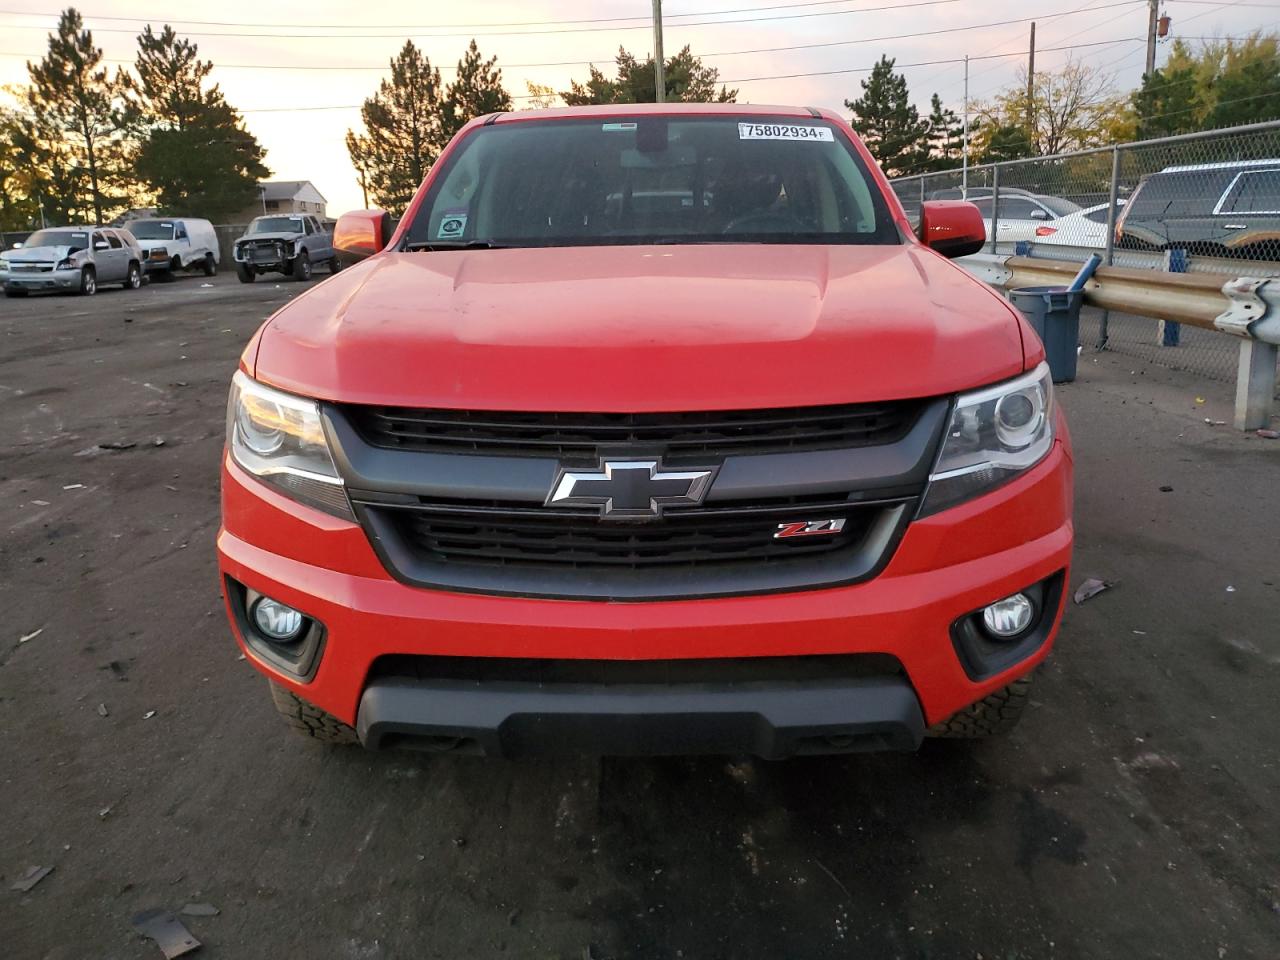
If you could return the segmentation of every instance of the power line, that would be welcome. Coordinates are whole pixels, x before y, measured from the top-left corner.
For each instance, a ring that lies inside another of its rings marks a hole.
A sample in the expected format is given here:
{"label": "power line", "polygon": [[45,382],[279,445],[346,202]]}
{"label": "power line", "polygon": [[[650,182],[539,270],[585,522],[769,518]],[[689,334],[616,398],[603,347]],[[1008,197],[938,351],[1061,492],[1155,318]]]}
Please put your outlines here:
{"label": "power line", "polygon": [[[417,33],[405,34],[353,33],[349,31],[337,34],[306,33],[302,34],[193,31],[183,30],[184,35],[199,37],[260,38],[275,39],[432,39],[447,38],[525,36],[634,30],[650,30],[652,25],[646,23],[626,26],[607,26],[573,27],[562,29],[506,31],[467,31],[460,33]],[[840,16],[957,3],[962,0],[919,0],[906,4],[891,4],[845,10],[773,15],[768,16],[685,22],[672,25],[683,27],[734,24]],[[136,28],[98,27],[98,33],[137,33]],[[11,29],[48,30],[47,26],[6,24]],[[256,24],[236,24],[251,27]]]}
{"label": "power line", "polygon": [[[369,29],[426,30],[446,28],[450,29],[500,27],[513,27],[618,23],[629,21],[643,21],[642,26],[648,27],[651,17],[647,14],[636,16],[558,20],[540,20],[509,22],[409,24],[364,24]],[[664,21],[697,16],[717,16],[736,13],[753,13],[772,10],[836,5],[851,2],[855,0],[806,0],[802,2],[713,10],[702,10],[683,13],[666,13]],[[176,19],[166,19],[166,24],[268,28],[297,28],[298,23],[273,23]],[[87,18],[117,22],[149,23],[155,18],[92,14],[81,14]],[[313,23],[304,26],[315,29],[345,29],[351,27],[350,23]],[[0,14],[20,16],[45,16],[25,11],[0,10]],[[853,10],[837,12],[859,12]]]}
{"label": "power line", "polygon": [[[875,68],[851,68],[845,69],[731,79],[719,80],[722,84],[735,84],[767,80],[789,79],[837,75],[852,73],[869,72]],[[1141,38],[1126,38],[1118,41],[1101,41],[1090,43],[1042,48],[1044,52],[1114,44],[1121,42],[1146,42]],[[965,58],[949,58],[894,66],[898,69],[956,63],[962,63]],[[1025,55],[1024,50],[1001,54],[990,54],[978,57],[969,57],[970,61],[1012,57]]]}

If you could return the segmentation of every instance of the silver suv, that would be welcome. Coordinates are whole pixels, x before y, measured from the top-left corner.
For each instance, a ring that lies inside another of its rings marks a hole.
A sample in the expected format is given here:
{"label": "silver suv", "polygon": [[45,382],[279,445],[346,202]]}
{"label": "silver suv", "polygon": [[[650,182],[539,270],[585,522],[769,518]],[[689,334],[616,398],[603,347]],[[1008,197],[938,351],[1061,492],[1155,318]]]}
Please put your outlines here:
{"label": "silver suv", "polygon": [[85,295],[93,295],[101,284],[119,283],[126,289],[139,289],[142,285],[144,257],[136,239],[127,230],[72,226],[43,229],[32,234],[23,246],[0,253],[0,279],[7,297],[17,297],[40,291],[73,291]]}

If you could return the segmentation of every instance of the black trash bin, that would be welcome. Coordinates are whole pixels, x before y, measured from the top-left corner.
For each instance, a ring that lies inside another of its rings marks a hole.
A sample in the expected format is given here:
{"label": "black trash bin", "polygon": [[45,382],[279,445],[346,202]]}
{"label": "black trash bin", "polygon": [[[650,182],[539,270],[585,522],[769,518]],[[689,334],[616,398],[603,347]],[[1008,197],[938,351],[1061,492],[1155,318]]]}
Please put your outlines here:
{"label": "black trash bin", "polygon": [[1039,286],[1020,288],[1009,291],[1009,299],[1024,315],[1043,342],[1052,379],[1055,383],[1072,382],[1076,377],[1079,337],[1079,317],[1084,295],[1082,291],[1070,291],[1064,287]]}

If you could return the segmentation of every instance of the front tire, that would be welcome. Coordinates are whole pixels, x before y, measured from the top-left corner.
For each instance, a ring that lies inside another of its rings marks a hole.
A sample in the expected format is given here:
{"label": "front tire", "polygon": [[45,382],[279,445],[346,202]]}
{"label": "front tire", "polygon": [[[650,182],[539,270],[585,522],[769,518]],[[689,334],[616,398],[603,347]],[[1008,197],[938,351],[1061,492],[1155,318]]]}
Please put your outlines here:
{"label": "front tire", "polygon": [[337,274],[342,268],[342,263],[339,257],[335,255],[329,262],[329,268],[330,274]]}
{"label": "front tire", "polygon": [[982,739],[1008,733],[1016,726],[1023,714],[1028,703],[1034,675],[1028,674],[960,711],[929,729],[926,735],[941,738]]}
{"label": "front tire", "polygon": [[312,266],[307,253],[304,251],[298,254],[294,259],[292,263],[292,275],[294,280],[300,282],[305,282],[310,280],[312,275]]}
{"label": "front tire", "polygon": [[244,264],[237,263],[236,269],[237,275],[241,283],[253,283],[256,279],[256,274],[253,269]]}
{"label": "front tire", "polygon": [[137,290],[141,288],[142,284],[142,275],[140,265],[135,262],[130,263],[127,277],[121,287],[126,290]]}
{"label": "front tire", "polygon": [[207,253],[204,258],[202,265],[202,269],[206,277],[214,277],[217,273],[217,264],[212,253]]}
{"label": "front tire", "polygon": [[79,294],[86,296],[92,296],[97,292],[96,279],[96,274],[93,268],[87,266],[82,268],[80,281]]}
{"label": "front tire", "polygon": [[336,717],[298,697],[284,687],[271,683],[271,695],[276,709],[289,727],[299,734],[329,744],[352,744],[357,742],[356,732],[353,728]]}

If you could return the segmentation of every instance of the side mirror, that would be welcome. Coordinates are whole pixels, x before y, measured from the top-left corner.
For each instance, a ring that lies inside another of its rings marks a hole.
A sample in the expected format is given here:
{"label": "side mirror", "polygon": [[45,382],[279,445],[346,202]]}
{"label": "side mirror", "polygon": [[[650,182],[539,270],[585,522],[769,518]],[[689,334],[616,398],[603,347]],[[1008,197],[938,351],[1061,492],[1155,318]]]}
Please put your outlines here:
{"label": "side mirror", "polygon": [[389,239],[391,234],[389,213],[382,210],[360,210],[344,214],[337,220],[333,234],[333,245],[347,263],[361,260],[381,251]]}
{"label": "side mirror", "polygon": [[1044,210],[1036,209],[1031,212],[1030,217],[1031,220],[1046,221],[1050,219],[1049,215]]}
{"label": "side mirror", "polygon": [[962,257],[980,252],[986,240],[986,230],[981,213],[975,204],[965,201],[927,201],[921,205],[919,237],[924,244],[949,258]]}
{"label": "side mirror", "polygon": [[109,249],[109,244],[105,241],[100,240],[95,242],[93,246],[96,251],[101,251]]}
{"label": "side mirror", "polygon": [[11,245],[13,249],[20,249],[24,246],[22,242],[15,242]]}

